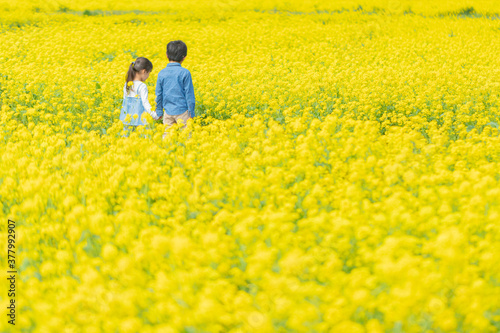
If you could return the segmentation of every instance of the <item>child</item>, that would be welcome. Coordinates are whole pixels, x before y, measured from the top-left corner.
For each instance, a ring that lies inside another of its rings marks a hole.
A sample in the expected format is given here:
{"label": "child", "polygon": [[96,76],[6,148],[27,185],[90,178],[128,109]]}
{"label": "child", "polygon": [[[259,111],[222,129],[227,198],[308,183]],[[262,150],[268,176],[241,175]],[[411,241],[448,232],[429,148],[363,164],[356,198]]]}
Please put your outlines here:
{"label": "child", "polygon": [[[126,83],[124,87],[124,95],[120,120],[127,126],[127,130],[131,127],[133,132],[138,125],[146,125],[147,122],[142,115],[144,111],[150,114],[156,121],[160,117],[150,109],[152,109],[148,100],[148,90],[145,82],[153,68],[151,61],[143,57],[138,57],[129,67],[126,78]],[[130,120],[126,117],[129,116]]]}
{"label": "child", "polygon": [[158,75],[156,90],[156,112],[159,117],[163,116],[163,122],[166,127],[164,137],[166,137],[168,127],[178,122],[179,118],[184,123],[185,128],[188,118],[195,118],[195,98],[193,85],[190,71],[180,66],[187,56],[187,45],[183,42],[178,40],[169,42],[167,46],[167,55],[169,62],[166,67]]}

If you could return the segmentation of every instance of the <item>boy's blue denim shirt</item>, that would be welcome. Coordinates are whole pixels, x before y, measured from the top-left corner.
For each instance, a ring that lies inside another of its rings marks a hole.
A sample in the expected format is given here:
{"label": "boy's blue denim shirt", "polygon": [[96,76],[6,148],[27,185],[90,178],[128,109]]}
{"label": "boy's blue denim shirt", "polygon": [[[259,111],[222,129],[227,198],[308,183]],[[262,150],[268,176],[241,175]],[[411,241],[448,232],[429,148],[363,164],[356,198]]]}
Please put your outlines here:
{"label": "boy's blue denim shirt", "polygon": [[179,115],[189,110],[190,116],[195,118],[195,98],[193,85],[191,75],[188,69],[181,67],[180,63],[173,62],[167,64],[166,68],[160,71],[158,75],[156,87],[156,113],[160,118],[163,114],[163,108],[167,115]]}

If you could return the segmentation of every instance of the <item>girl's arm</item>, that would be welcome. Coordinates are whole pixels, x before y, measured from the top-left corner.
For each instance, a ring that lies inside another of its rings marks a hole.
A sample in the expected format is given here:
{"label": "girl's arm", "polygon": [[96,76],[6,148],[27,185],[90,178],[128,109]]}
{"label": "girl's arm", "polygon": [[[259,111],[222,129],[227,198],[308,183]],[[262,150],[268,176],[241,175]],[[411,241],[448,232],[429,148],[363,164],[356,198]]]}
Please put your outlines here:
{"label": "girl's arm", "polygon": [[125,83],[123,90],[123,97],[122,106],[120,112],[124,112],[123,111],[126,105],[126,98],[127,94],[126,89],[127,85]]}
{"label": "girl's arm", "polygon": [[158,120],[159,118],[155,111],[153,113],[152,108],[148,100],[148,90],[146,84],[140,84],[142,85],[138,88],[140,97],[144,108],[153,118],[154,120]]}

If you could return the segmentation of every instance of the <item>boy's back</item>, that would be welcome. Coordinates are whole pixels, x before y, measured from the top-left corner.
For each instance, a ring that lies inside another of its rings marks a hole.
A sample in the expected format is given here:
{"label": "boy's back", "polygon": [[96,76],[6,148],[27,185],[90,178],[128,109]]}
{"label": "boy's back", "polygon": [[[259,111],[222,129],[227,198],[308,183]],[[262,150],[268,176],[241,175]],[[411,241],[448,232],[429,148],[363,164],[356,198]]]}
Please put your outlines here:
{"label": "boy's back", "polygon": [[183,42],[179,41],[174,41],[167,44],[167,55],[170,61],[167,65],[158,75],[156,90],[156,112],[158,116],[163,115],[163,109],[165,110],[165,114],[169,116],[178,116],[188,111],[190,117],[195,117],[195,98],[193,85],[191,75],[189,71],[180,65],[186,56],[187,48]]}

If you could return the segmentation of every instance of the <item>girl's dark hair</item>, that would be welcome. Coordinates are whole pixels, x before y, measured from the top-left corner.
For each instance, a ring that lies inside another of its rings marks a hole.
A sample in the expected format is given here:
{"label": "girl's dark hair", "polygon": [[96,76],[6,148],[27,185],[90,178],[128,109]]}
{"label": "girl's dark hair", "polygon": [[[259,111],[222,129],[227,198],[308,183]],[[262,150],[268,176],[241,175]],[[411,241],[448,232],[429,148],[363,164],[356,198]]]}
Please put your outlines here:
{"label": "girl's dark hair", "polygon": [[129,93],[131,88],[128,84],[130,82],[134,80],[136,74],[142,70],[145,69],[148,73],[152,71],[153,67],[153,65],[151,61],[146,58],[142,57],[138,57],[135,61],[130,64],[126,77],[126,89],[127,93]]}
{"label": "girl's dark hair", "polygon": [[167,44],[167,56],[170,61],[174,61],[179,62],[183,60],[183,59],[187,54],[187,47],[186,45],[183,41],[179,40],[175,40],[177,41],[172,41]]}

